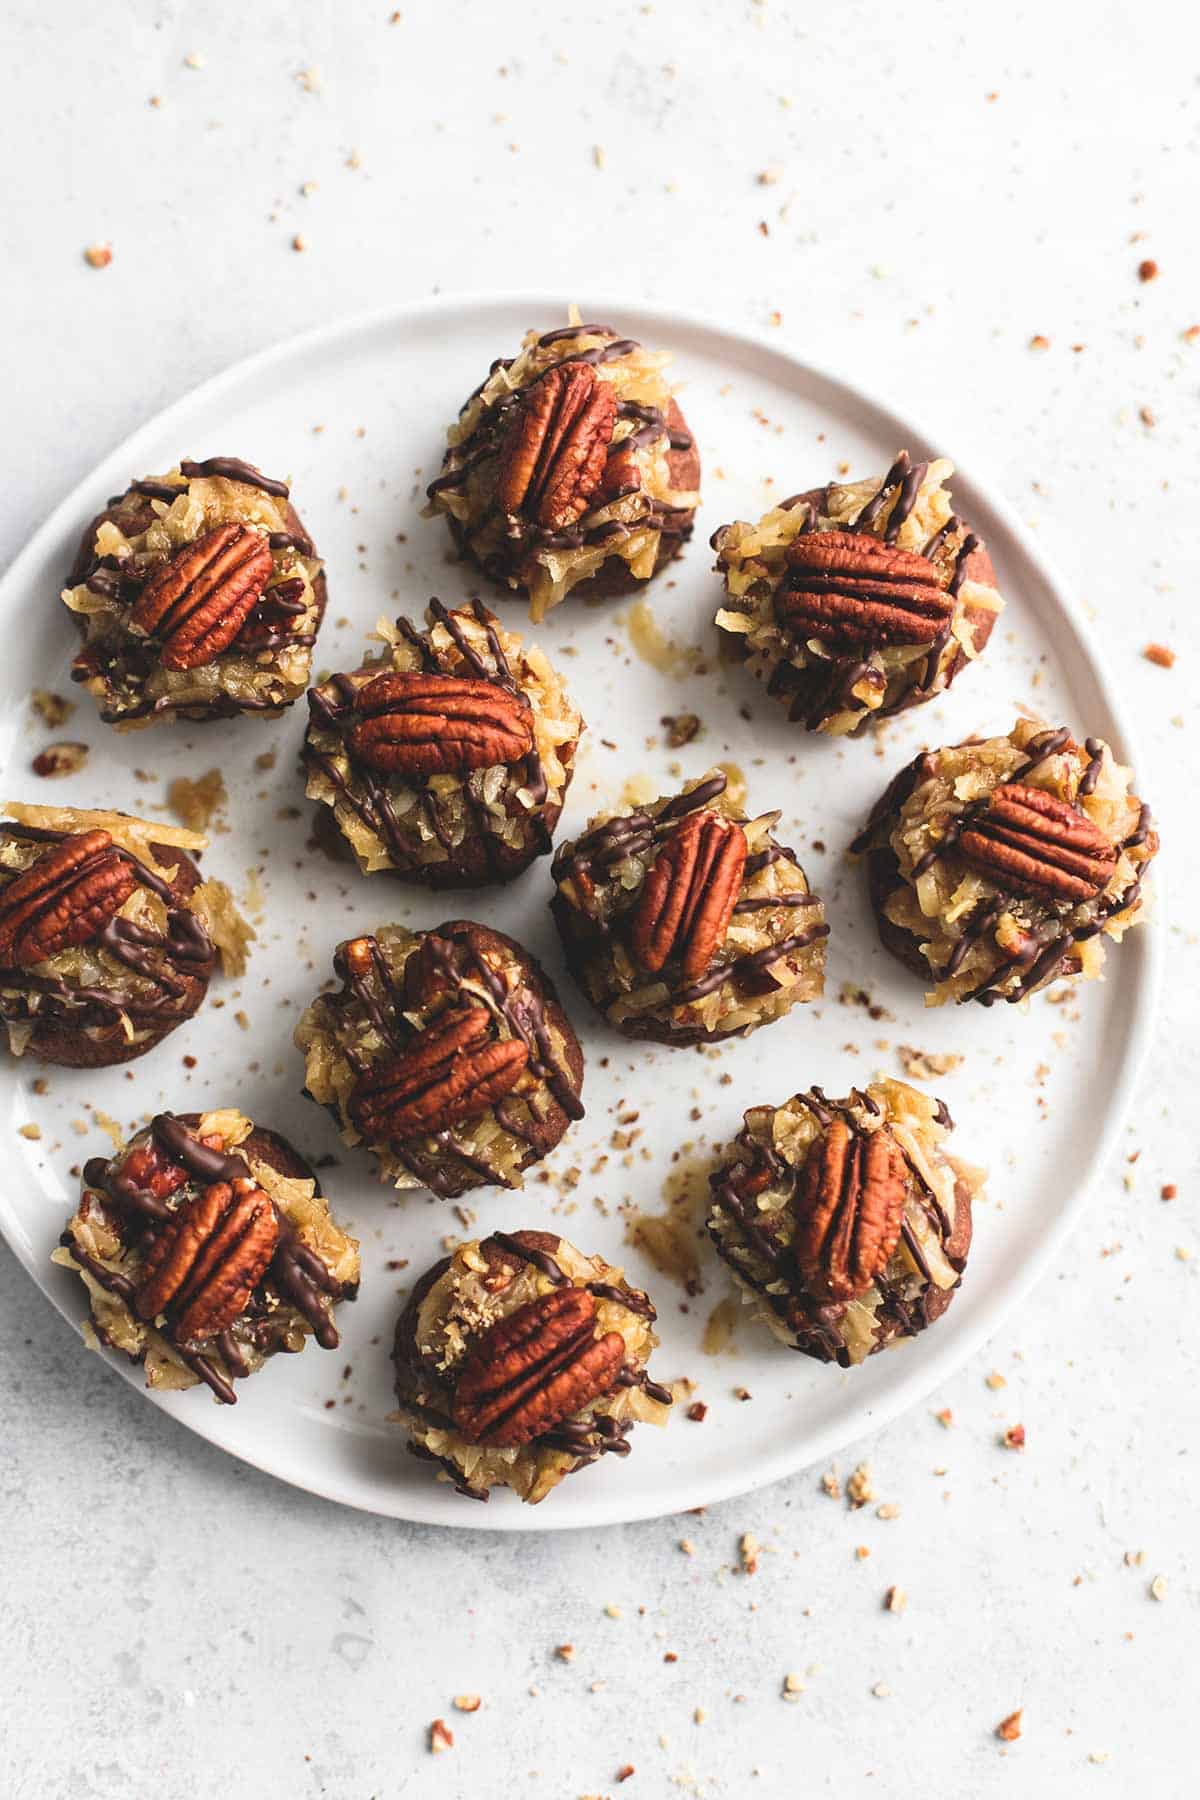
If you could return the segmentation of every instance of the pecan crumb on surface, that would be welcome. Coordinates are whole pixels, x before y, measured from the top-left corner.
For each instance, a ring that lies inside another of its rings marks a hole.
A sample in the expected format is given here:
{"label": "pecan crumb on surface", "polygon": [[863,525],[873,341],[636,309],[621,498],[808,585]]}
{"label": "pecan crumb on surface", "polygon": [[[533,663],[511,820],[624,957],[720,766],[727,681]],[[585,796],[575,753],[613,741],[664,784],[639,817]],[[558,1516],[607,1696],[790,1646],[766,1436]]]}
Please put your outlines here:
{"label": "pecan crumb on surface", "polygon": [[437,1718],[432,1723],[429,1729],[429,1746],[431,1754],[439,1754],[454,1747],[454,1736],[444,1720]]}
{"label": "pecan crumb on surface", "polygon": [[886,1591],[884,1598],[884,1609],[893,1613],[902,1613],[906,1609],[908,1600],[907,1592],[902,1586],[892,1585]]}
{"label": "pecan crumb on surface", "polygon": [[1152,259],[1143,259],[1138,266],[1137,272],[1139,281],[1145,283],[1157,278],[1160,272],[1157,262]]}
{"label": "pecan crumb on surface", "polygon": [[758,1572],[761,1547],[757,1537],[752,1533],[744,1533],[740,1541],[739,1550],[742,1572],[749,1576]]}
{"label": "pecan crumb on surface", "polygon": [[91,267],[97,269],[102,269],[110,265],[113,259],[113,252],[110,244],[104,243],[96,243],[87,247],[84,252],[84,258]]}
{"label": "pecan crumb on surface", "polygon": [[866,1504],[875,1497],[871,1470],[869,1464],[863,1463],[856,1468],[846,1481],[846,1495],[851,1507],[856,1510]]}
{"label": "pecan crumb on surface", "polygon": [[1168,1591],[1168,1582],[1164,1575],[1160,1574],[1155,1576],[1150,1584],[1149,1593],[1154,1600],[1162,1602],[1166,1598]]}
{"label": "pecan crumb on surface", "polygon": [[456,1710],[465,1713],[472,1713],[478,1711],[481,1705],[481,1696],[477,1694],[461,1694],[454,1697],[453,1704]]}
{"label": "pecan crumb on surface", "polygon": [[683,713],[681,714],[664,716],[661,721],[666,731],[666,742],[668,747],[675,748],[680,747],[692,741],[701,729],[701,721],[695,713]]}
{"label": "pecan crumb on surface", "polygon": [[952,1072],[961,1066],[964,1059],[960,1054],[926,1052],[908,1045],[901,1045],[896,1048],[899,1059],[906,1075],[917,1080],[929,1080]]}
{"label": "pecan crumb on surface", "polygon": [[1162,668],[1172,668],[1176,660],[1176,652],[1168,646],[1155,642],[1150,642],[1144,646],[1142,654],[1144,659]]}
{"label": "pecan crumb on surface", "polygon": [[1002,1719],[995,1729],[995,1736],[1005,1742],[1017,1741],[1022,1734],[1023,1709],[1018,1709]]}
{"label": "pecan crumb on surface", "polygon": [[1000,1440],[1004,1447],[1013,1450],[1023,1450],[1026,1445],[1026,1431],[1023,1424],[1015,1424],[1005,1430]]}
{"label": "pecan crumb on surface", "polygon": [[75,774],[85,767],[89,754],[89,747],[83,742],[61,741],[48,746],[31,759],[34,773],[43,778],[58,778]]}
{"label": "pecan crumb on surface", "polygon": [[31,691],[30,697],[31,705],[39,715],[45,725],[51,729],[56,729],[66,722],[75,710],[75,703],[56,692],[36,688]]}

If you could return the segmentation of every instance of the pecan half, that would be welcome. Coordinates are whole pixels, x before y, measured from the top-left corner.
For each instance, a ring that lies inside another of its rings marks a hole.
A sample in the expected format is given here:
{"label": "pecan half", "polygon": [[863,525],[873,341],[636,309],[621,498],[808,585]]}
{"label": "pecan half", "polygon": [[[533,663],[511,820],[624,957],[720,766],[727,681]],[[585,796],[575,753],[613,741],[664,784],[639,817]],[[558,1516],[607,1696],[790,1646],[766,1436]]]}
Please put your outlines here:
{"label": "pecan half", "polygon": [[840,647],[931,644],[953,616],[956,601],[943,587],[935,565],[922,556],[857,532],[811,532],[795,539],[787,551],[789,573],[775,603],[777,617],[792,634]]}
{"label": "pecan half", "polygon": [[746,838],[740,825],[710,810],[689,813],[669,835],[647,874],[631,922],[631,942],[638,963],[649,973],[658,973],[673,953],[681,956],[683,980],[692,981],[704,974],[724,939],[740,889],[746,858]]}
{"label": "pecan half", "polygon": [[624,1360],[625,1344],[620,1332],[595,1338],[595,1302],[589,1290],[572,1286],[554,1289],[492,1325],[473,1345],[462,1365],[453,1402],[453,1418],[461,1434],[471,1441],[505,1447],[519,1447],[544,1434],[612,1389]]}
{"label": "pecan half", "polygon": [[840,1118],[835,1118],[810,1152],[798,1187],[793,1252],[802,1277],[813,1292],[834,1301],[847,1301],[866,1291],[884,1269],[900,1237],[906,1188],[906,1166],[900,1148],[886,1127],[864,1135]]}
{"label": "pecan half", "polygon": [[441,773],[459,773],[518,762],[534,747],[529,703],[485,680],[428,672],[401,673],[378,675],[359,691],[355,704],[359,718],[348,733],[348,747],[365,765],[380,772],[420,776]]}
{"label": "pecan half", "polygon": [[160,660],[166,669],[185,670],[210,664],[234,642],[272,575],[273,559],[266,535],[240,522],[229,521],[182,548],[147,582],[130,613],[130,623],[138,630],[161,639]]}
{"label": "pecan half", "polygon": [[138,882],[129,861],[116,849],[108,832],[97,829],[68,837],[44,851],[37,861],[0,892],[0,965],[14,967],[34,965],[66,949],[93,941],[134,890]]}
{"label": "pecan half", "polygon": [[280,1235],[278,1216],[269,1197],[250,1180],[241,1178],[207,1187],[191,1198],[155,1237],[145,1259],[135,1304],[139,1318],[150,1321],[165,1313],[170,1337],[183,1344],[227,1329],[244,1310],[253,1291],[271,1263]]}
{"label": "pecan half", "polygon": [[500,509],[511,515],[520,514],[552,532],[567,528],[579,520],[602,479],[617,413],[615,387],[598,376],[590,364],[571,362],[552,366],[524,391],[501,447],[496,495]]}
{"label": "pecan half", "polygon": [[1002,783],[991,792],[987,805],[960,835],[959,847],[967,863],[1003,887],[1026,896],[1076,903],[1093,898],[1107,886],[1116,866],[1116,848],[1082,811],[1043,790],[1021,783]]}
{"label": "pecan half", "polygon": [[416,1135],[435,1134],[481,1113],[513,1088],[528,1064],[528,1048],[518,1039],[500,1040],[493,1036],[491,1016],[485,1007],[470,1005],[453,1009],[417,1035],[404,1052],[361,1073],[346,1104],[352,1123],[367,1138],[394,1142]]}

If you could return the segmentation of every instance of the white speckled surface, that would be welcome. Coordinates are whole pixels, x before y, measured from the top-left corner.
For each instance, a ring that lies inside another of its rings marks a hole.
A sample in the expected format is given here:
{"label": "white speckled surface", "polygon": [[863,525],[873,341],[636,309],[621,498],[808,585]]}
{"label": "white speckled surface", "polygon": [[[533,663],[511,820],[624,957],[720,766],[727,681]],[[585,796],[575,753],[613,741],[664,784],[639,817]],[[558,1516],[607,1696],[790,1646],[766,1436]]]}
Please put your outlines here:
{"label": "white speckled surface", "polygon": [[[778,310],[782,338],[942,424],[948,447],[1007,494],[1092,608],[1147,750],[1141,778],[1166,831],[1177,970],[1123,1161],[1109,1170],[1058,1280],[1044,1282],[1004,1333],[931,1403],[953,1411],[949,1429],[921,1410],[841,1459],[871,1463],[877,1499],[853,1513],[811,1474],[701,1516],[553,1539],[449,1535],[343,1512],[256,1475],[177,1428],[101,1369],[2,1251],[5,1721],[0,1788],[23,1800],[209,1796],[583,1795],[925,1792],[935,1796],[1194,1792],[1196,1333],[1196,1165],[1191,1116],[1196,1078],[1192,782],[1197,409],[1200,254],[1194,230],[1197,24],[1163,5],[949,7],[882,18],[876,9],[665,4],[522,9],[464,4],[352,7],[18,3],[0,27],[10,72],[0,136],[10,174],[4,306],[10,446],[0,523],[4,559],[103,451],[193,382],[276,337],[384,301],[457,288],[620,285],[762,328]],[[765,1546],[756,1575],[735,1573],[745,1531]],[[1025,1736],[1006,1748],[992,1728],[1024,1704]],[[1149,638],[1179,651],[1171,672],[1141,660]],[[441,1715],[457,1742],[432,1758],[427,1727]],[[82,248],[106,239],[112,266],[89,269]],[[1029,1434],[1023,1455],[996,1442],[1018,1420]],[[908,1590],[907,1611],[883,1610],[891,1584]],[[472,1691],[482,1709],[458,1715],[452,1697]]]}

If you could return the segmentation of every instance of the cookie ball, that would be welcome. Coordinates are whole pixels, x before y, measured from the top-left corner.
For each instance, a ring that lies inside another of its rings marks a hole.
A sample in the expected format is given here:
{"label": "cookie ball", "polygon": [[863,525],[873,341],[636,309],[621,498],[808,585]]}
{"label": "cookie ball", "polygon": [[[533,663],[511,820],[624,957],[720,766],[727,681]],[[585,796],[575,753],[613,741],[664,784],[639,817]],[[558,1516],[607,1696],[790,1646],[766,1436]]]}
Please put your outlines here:
{"label": "cookie ball", "polygon": [[665,1424],[673,1393],[648,1378],[647,1362],[658,1341],[653,1329],[656,1314],[650,1298],[599,1257],[586,1257],[565,1239],[543,1231],[520,1231],[466,1243],[432,1267],[418,1283],[397,1324],[394,1354],[398,1416],[408,1429],[410,1452],[438,1465],[439,1475],[467,1497],[486,1501],[493,1487],[511,1487],[522,1500],[535,1505],[568,1476],[610,1454],[623,1458],[630,1450],[628,1432],[637,1421]]}
{"label": "cookie ball", "polygon": [[145,1367],[147,1386],[168,1391],[205,1384],[220,1403],[235,1404],[234,1382],[254,1374],[273,1354],[302,1351],[311,1336],[323,1350],[338,1348],[334,1308],[358,1293],[358,1243],[334,1224],[315,1172],[286,1140],[232,1107],[196,1114],[160,1114],[110,1158],[96,1157],[85,1165],[79,1202],[52,1260],[78,1274],[88,1290],[90,1341],[119,1351]]}
{"label": "cookie ball", "polygon": [[219,955],[226,973],[241,973],[252,930],[239,915],[224,882],[204,878],[188,853],[202,851],[208,841],[200,834],[114,812],[9,803],[0,822],[0,1012],[12,1054],[74,1068],[106,1067],[139,1058],[195,1013],[204,998]]}
{"label": "cookie ball", "polygon": [[102,720],[120,729],[141,728],[166,718],[201,721],[247,714],[276,717],[304,692],[311,676],[312,650],[327,602],[323,566],[290,500],[288,485],[235,458],[216,457],[202,462],[183,461],[166,475],[135,481],[87,526],[62,596],[84,639],[70,672],[96,699]]}
{"label": "cookie ball", "polygon": [[1067,977],[1097,978],[1104,965],[1106,940],[1118,941],[1144,917],[1143,879],[1159,845],[1149,809],[1132,790],[1132,771],[1116,762],[1109,745],[1091,736],[1080,746],[1066,727],[1051,729],[1021,718],[1010,734],[921,753],[891,782],[852,849],[865,857],[871,901],[882,943],[927,984],[926,1003],[1018,1001]]}
{"label": "cookie ball", "polygon": [[825,911],[793,853],[773,837],[778,811],[750,818],[731,802],[726,774],[716,769],[677,793],[636,808],[598,816],[579,839],[559,846],[552,867],[556,890],[551,905],[572,973],[595,1007],[624,1036],[686,1046],[749,1033],[823,993]]}
{"label": "cookie ball", "polygon": [[382,871],[437,889],[509,882],[551,848],[584,725],[545,654],[502,626],[481,603],[451,611],[434,599],[427,610],[427,629],[421,632],[404,616],[388,631],[388,651],[354,672],[336,675],[309,692],[310,721],[304,749],[308,795],[320,805],[319,837],[350,849],[364,874]]}
{"label": "cookie ball", "polygon": [[943,1148],[953,1124],[944,1103],[897,1081],[886,1079],[833,1102],[817,1087],[782,1104],[749,1109],[730,1156],[713,1176],[709,1234],[759,1319],[786,1345],[822,1361],[849,1367],[902,1338],[915,1336],[943,1314],[958,1286],[970,1246],[972,1199],[984,1185],[982,1172],[954,1162]]}
{"label": "cookie ball", "polygon": [[571,1121],[582,1117],[583,1052],[550,981],[533,957],[509,937],[474,922],[456,919],[419,933],[394,924],[339,945],[333,964],[342,986],[313,1000],[296,1029],[296,1043],[305,1055],[306,1093],[333,1113],[347,1144],[366,1146],[377,1159],[380,1178],[398,1189],[427,1188],[441,1197],[455,1197],[480,1186],[520,1187],[523,1172],[555,1148]]}
{"label": "cookie ball", "polygon": [[541,335],[530,330],[517,357],[496,361],[451,428],[441,473],[429,486],[426,516],[445,515],[458,549],[500,586],[529,597],[531,616],[538,621],[570,593],[608,597],[640,590],[679,553],[692,530],[700,477],[699,454],[663,372],[670,357],[644,348],[606,325],[574,323]]}
{"label": "cookie ball", "polygon": [[789,499],[752,525],[742,521],[720,528],[711,539],[728,598],[715,618],[727,652],[746,663],[771,695],[787,707],[790,720],[810,730],[845,736],[926,701],[947,689],[964,666],[982,654],[1003,604],[988,551],[976,534],[954,514],[947,482],[954,468],[947,459],[914,463],[902,450],[885,476],[849,484],[834,484]]}

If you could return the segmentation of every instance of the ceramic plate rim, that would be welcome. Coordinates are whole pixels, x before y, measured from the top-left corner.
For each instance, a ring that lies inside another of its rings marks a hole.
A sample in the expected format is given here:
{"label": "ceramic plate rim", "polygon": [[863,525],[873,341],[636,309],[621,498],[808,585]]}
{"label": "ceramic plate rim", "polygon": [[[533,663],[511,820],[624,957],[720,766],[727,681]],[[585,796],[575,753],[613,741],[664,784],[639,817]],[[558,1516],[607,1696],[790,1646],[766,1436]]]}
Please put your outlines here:
{"label": "ceramic plate rim", "polygon": [[[849,1441],[893,1422],[961,1368],[1028,1296],[1075,1227],[1113,1150],[1148,1051],[1162,977],[1166,899],[1160,863],[1156,868],[1156,905],[1132,948],[1132,1000],[1111,1105],[1080,1174],[1020,1267],[996,1278],[969,1325],[948,1332],[878,1404],[850,1402],[844,1414],[796,1447],[757,1461],[750,1473],[703,1477],[667,1506],[656,1500],[627,1507],[616,1494],[601,1518],[572,1518],[570,1508],[463,1509],[463,1518],[444,1516],[441,1493],[396,1488],[396,1505],[385,1507],[350,1483],[287,1467],[283,1457],[260,1461],[248,1448],[225,1441],[219,1407],[186,1414],[141,1384],[139,1373],[107,1357],[103,1361],[173,1420],[255,1468],[321,1498],[385,1517],[461,1530],[547,1531],[633,1523],[724,1501],[773,1484],[833,1455]],[[459,313],[521,311],[526,318],[549,317],[564,312],[570,301],[554,291],[453,292],[358,313],[266,346],[196,385],[153,415],[105,455],[50,513],[0,576],[0,619],[19,593],[28,572],[93,510],[88,496],[120,484],[120,468],[133,466],[142,442],[157,437],[191,409],[206,406],[271,369],[384,329],[395,331]],[[890,426],[895,443],[947,444],[879,393],[750,330],[732,327],[703,312],[613,294],[588,299],[597,316],[638,316],[653,323],[664,344],[679,335],[716,341],[777,372],[788,385],[817,384]],[[957,473],[982,498],[1008,538],[1010,552],[1031,566],[1070,635],[1072,655],[1088,670],[1125,758],[1139,767],[1138,745],[1105,658],[1055,562],[1034,544],[1007,502],[971,463]],[[0,1192],[0,1234],[50,1303],[75,1327],[71,1310],[9,1224],[7,1192]]]}

